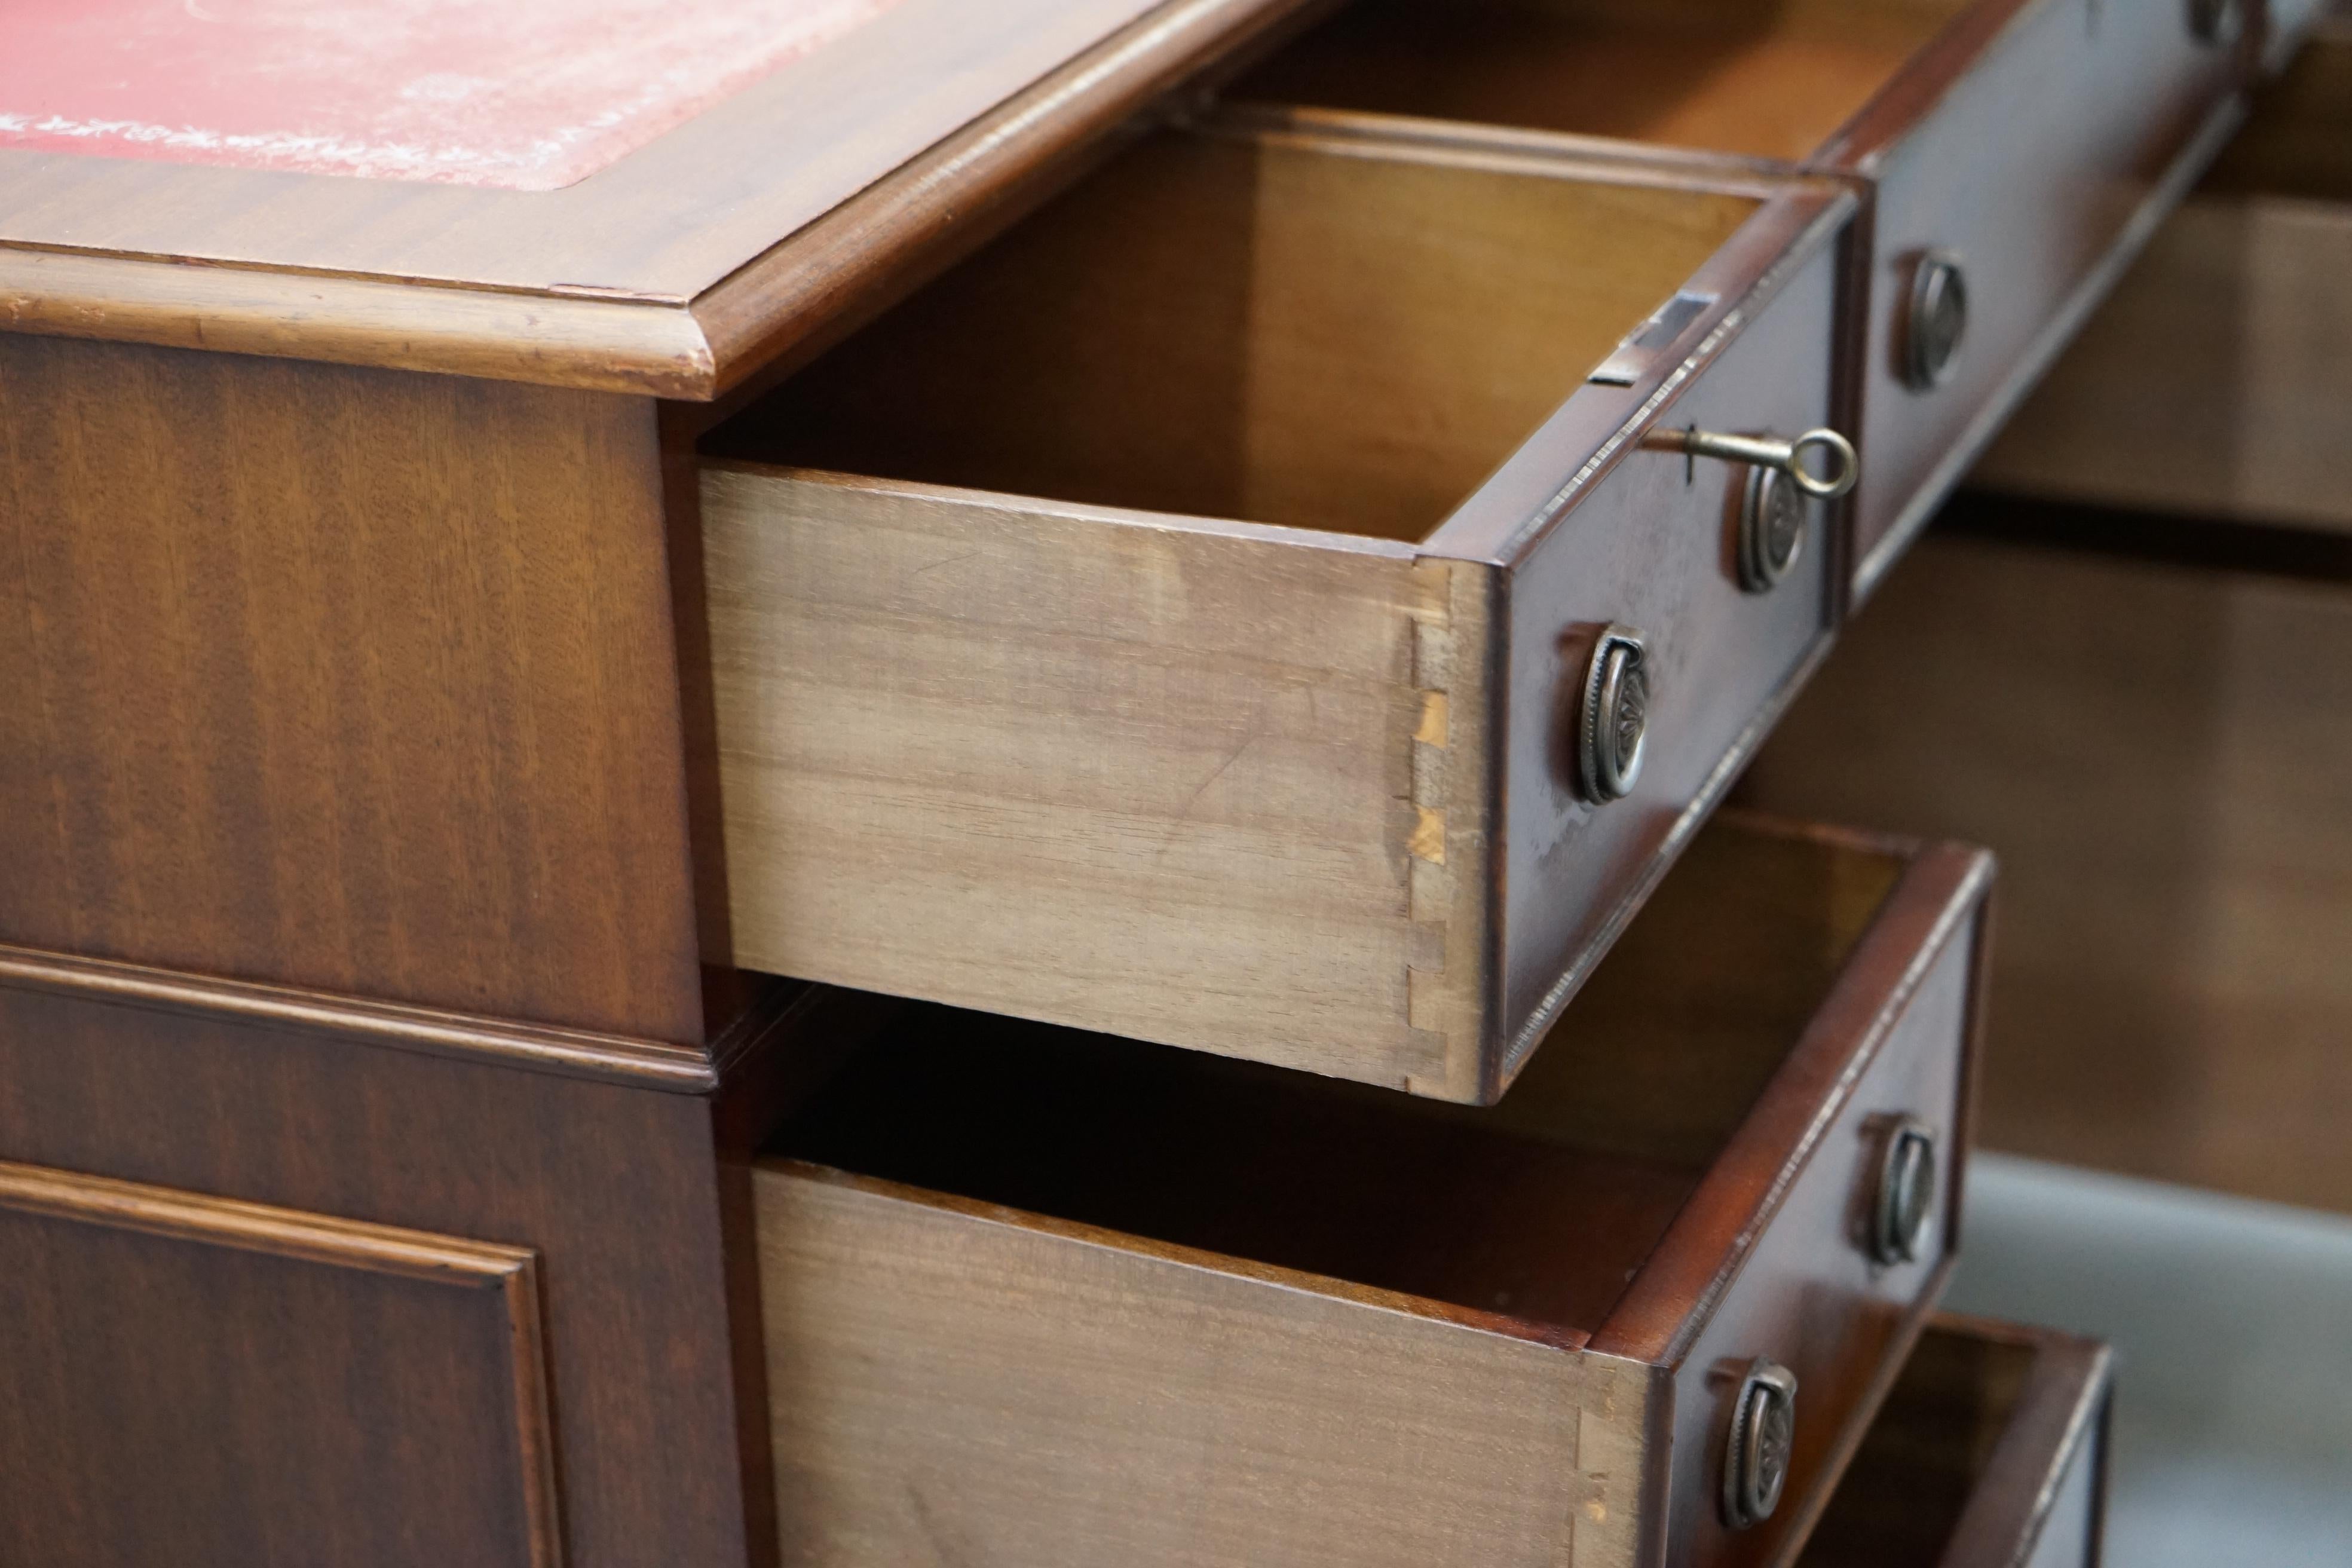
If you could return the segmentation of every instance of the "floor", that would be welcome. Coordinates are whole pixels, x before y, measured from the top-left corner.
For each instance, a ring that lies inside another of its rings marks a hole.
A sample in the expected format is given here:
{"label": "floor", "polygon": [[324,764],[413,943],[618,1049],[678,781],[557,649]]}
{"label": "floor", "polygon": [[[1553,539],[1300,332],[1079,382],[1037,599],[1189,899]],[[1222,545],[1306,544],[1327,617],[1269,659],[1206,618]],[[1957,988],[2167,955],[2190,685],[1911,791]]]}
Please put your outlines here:
{"label": "floor", "polygon": [[1951,1310],[2032,1321],[2106,1339],[2117,1348],[2118,1371],[2106,1559],[2109,1568],[2266,1568],[2352,1563],[2352,1219],[1988,1153],[1972,1163],[1961,1262],[1946,1303]]}

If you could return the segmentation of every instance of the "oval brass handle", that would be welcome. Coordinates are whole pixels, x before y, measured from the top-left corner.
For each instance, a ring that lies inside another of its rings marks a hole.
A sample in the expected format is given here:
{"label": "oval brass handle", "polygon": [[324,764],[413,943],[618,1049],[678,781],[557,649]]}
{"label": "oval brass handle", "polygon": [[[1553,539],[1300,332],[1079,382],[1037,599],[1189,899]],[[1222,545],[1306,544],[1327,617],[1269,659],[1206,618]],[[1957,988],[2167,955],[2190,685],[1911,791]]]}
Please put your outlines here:
{"label": "oval brass handle", "polygon": [[1578,719],[1579,769],[1585,795],[1596,804],[1604,805],[1625,796],[1634,787],[1644,756],[1650,692],[1644,638],[1632,627],[1612,624],[1601,629],[1586,666]]}
{"label": "oval brass handle", "polygon": [[1914,1116],[1895,1118],[1886,1131],[1872,1207],[1869,1252],[1875,1262],[1888,1266],[1918,1261],[1933,1211],[1937,1175],[1937,1137],[1934,1129]]}
{"label": "oval brass handle", "polygon": [[1793,1445],[1797,1379],[1788,1369],[1760,1356],[1746,1368],[1733,1405],[1727,1450],[1724,1456],[1720,1505],[1723,1521],[1730,1529],[1744,1530],[1771,1516],[1781,1498]]}
{"label": "oval brass handle", "polygon": [[[1851,441],[1828,427],[1809,430],[1792,440],[1723,434],[1691,428],[1659,428],[1644,436],[1643,447],[1777,469],[1789,475],[1806,494],[1821,500],[1833,500],[1850,493],[1860,476],[1860,459]],[[1830,462],[1824,474],[1815,475],[1806,465],[1803,454],[1814,449],[1826,454]]]}
{"label": "oval brass handle", "polygon": [[1936,250],[1922,254],[1916,263],[1903,324],[1903,382],[1915,392],[1927,392],[1946,384],[1952,377],[1968,322],[1969,299],[1966,274],[1958,257],[1950,251]]}

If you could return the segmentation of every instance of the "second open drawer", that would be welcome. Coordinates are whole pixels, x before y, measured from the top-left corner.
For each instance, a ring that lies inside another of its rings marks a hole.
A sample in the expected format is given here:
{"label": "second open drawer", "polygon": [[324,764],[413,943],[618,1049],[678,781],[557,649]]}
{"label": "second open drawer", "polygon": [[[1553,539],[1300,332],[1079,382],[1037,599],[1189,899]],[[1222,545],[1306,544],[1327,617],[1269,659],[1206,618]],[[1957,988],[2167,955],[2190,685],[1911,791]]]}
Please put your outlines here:
{"label": "second open drawer", "polygon": [[[1838,271],[1854,198],[1834,183],[1732,177],[1670,181],[1463,137],[1443,144],[1230,125],[1160,133],[706,437],[701,500],[731,955],[740,965],[1177,1044],[1463,1100],[1493,1099],[1705,815],[1824,646],[1835,617],[1836,506],[1810,500],[1791,470],[1663,449],[1685,429],[1790,438],[1835,424]],[[1852,463],[1822,435],[1798,463],[1816,489]]]}
{"label": "second open drawer", "polygon": [[1865,178],[1874,192],[1859,430],[1871,467],[1855,496],[1855,593],[1869,592],[2232,124],[2260,16],[2253,0],[1358,0],[1237,89],[1251,99],[1527,128],[1654,149],[1687,163],[1691,153],[1794,162]]}
{"label": "second open drawer", "polygon": [[1818,1509],[1938,1289],[1958,1238],[1985,857],[1769,824],[1731,815],[1706,829],[1497,1108],[1446,1106],[1247,1064],[936,1008],[916,1008],[786,1129],[754,1179],[779,1510],[793,1563],[893,1564],[943,1557],[1028,1564],[1706,1564],[1783,1560]]}

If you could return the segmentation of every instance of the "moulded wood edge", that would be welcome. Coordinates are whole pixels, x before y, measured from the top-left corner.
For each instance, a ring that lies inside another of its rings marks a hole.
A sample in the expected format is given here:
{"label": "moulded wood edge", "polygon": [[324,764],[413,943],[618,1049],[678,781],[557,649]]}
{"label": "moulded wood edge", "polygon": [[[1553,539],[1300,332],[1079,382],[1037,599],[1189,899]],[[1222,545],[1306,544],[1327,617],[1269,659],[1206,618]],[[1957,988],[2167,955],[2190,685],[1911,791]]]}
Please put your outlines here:
{"label": "moulded wood edge", "polygon": [[671,398],[709,399],[717,390],[713,352],[699,320],[682,300],[486,290],[385,279],[282,272],[214,264],[0,246],[0,330],[461,375]]}
{"label": "moulded wood edge", "polygon": [[245,1026],[350,1039],[357,1043],[679,1093],[709,1094],[737,1066],[791,1032],[794,1021],[824,1004],[824,994],[809,987],[771,989],[709,1045],[667,1042],[488,1017],[281,986],[198,975],[131,963],[0,944],[0,987],[47,993],[90,1002],[196,1016]]}
{"label": "moulded wood edge", "polygon": [[513,1415],[530,1559],[534,1568],[557,1568],[563,1558],[537,1254],[529,1248],[355,1220],[13,1162],[0,1162],[0,1210],[460,1289],[497,1292],[510,1336]]}

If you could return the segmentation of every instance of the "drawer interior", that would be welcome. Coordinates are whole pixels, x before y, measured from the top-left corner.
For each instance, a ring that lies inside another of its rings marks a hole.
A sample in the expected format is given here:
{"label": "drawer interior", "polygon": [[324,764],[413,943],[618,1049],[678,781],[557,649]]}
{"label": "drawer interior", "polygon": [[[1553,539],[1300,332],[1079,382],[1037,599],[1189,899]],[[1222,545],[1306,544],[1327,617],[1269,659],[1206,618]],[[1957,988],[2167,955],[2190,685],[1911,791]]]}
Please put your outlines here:
{"label": "drawer interior", "polygon": [[1597,1328],[1799,1037],[1904,867],[1899,856],[1801,833],[1720,821],[1703,833],[1497,1108],[1453,1106],[1225,1059],[933,1007],[913,1009],[782,1131],[770,1153],[1141,1237],[1386,1289],[1523,1322],[1543,1336],[1580,1339]]}
{"label": "drawer interior", "polygon": [[1792,160],[1812,155],[1970,0],[1362,0],[1269,61],[1234,90],[1236,97],[1616,137],[1673,146]]}
{"label": "drawer interior", "polygon": [[702,439],[707,455],[1152,511],[1272,523],[1414,542],[1425,538],[1759,208],[1758,198],[1549,169],[1544,163],[1298,135],[1174,131],[1159,132]]}

